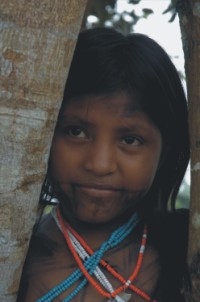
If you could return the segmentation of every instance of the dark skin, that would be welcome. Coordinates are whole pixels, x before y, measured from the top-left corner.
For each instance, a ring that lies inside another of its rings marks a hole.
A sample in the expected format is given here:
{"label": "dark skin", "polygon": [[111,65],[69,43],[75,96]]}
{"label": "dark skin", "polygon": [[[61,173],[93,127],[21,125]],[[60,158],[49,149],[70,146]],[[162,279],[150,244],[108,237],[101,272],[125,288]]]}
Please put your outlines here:
{"label": "dark skin", "polygon": [[120,224],[120,218],[125,211],[129,209],[133,212],[142,198],[150,189],[159,166],[162,148],[162,138],[159,130],[144,112],[138,110],[134,105],[134,101],[129,99],[126,95],[122,94],[108,96],[90,97],[69,101],[60,117],[59,123],[52,144],[50,165],[53,182],[57,183],[63,194],[58,197],[62,205],[63,215],[68,219],[76,221],[102,225],[107,222],[115,221]]}
{"label": "dark skin", "polygon": [[[61,211],[63,216],[85,240],[93,250],[98,249],[114,230],[128,220],[131,214],[137,209],[139,204],[151,186],[159,166],[162,149],[162,138],[159,130],[144,112],[136,110],[127,96],[122,94],[108,96],[88,98],[69,102],[64,109],[53,139],[51,154],[51,176],[57,185]],[[77,266],[61,233],[51,215],[44,218],[32,239],[30,250],[27,257],[21,289],[19,295],[18,302],[30,302],[35,301],[73,273]],[[143,228],[142,221],[125,240],[117,247],[105,253],[104,258],[127,280],[132,273],[137,260]],[[149,239],[140,272],[133,284],[153,297],[157,288],[160,274],[160,262],[158,250]],[[105,302],[108,298],[102,297],[89,283],[72,301]],[[114,288],[121,286],[119,282],[104,270],[106,275]],[[62,301],[75,288],[72,287],[53,301]],[[132,292],[131,302],[144,302],[144,299]]]}

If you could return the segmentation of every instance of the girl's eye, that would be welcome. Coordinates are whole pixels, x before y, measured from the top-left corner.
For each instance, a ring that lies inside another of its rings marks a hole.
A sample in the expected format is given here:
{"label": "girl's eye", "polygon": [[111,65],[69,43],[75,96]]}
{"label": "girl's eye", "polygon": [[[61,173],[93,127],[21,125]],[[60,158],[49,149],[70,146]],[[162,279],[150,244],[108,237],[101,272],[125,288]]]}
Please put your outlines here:
{"label": "girl's eye", "polygon": [[133,146],[138,146],[142,144],[142,141],[134,136],[130,135],[128,135],[122,139],[122,143],[125,144]]}
{"label": "girl's eye", "polygon": [[85,138],[86,136],[86,135],[81,127],[75,126],[70,126],[72,127],[68,127],[65,131],[65,134],[69,135],[70,137]]}

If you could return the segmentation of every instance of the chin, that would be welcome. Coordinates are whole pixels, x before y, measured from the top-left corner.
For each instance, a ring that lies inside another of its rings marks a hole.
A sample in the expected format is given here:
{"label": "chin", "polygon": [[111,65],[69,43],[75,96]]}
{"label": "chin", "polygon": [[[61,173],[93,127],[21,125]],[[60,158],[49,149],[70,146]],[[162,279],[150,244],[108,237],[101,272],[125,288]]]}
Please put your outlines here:
{"label": "chin", "polygon": [[109,222],[113,220],[116,217],[100,217],[96,216],[95,218],[95,216],[91,217],[80,215],[82,216],[77,215],[77,219],[81,222],[83,223],[96,225],[97,224],[104,224]]}
{"label": "chin", "polygon": [[122,212],[124,213],[118,212],[114,213],[112,212],[109,216],[108,213],[101,213],[103,214],[94,213],[90,215],[87,214],[89,213],[85,213],[85,215],[82,213],[77,213],[76,217],[80,222],[93,225],[97,225],[106,224],[112,222],[113,222],[118,219],[123,217],[126,216],[130,215],[130,211],[129,213]]}

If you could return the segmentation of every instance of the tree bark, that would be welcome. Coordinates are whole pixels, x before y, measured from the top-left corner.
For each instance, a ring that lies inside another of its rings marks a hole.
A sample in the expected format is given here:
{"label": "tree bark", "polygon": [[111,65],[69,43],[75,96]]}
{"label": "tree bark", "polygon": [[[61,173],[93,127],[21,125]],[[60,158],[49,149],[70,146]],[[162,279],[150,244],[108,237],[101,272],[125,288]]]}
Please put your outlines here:
{"label": "tree bark", "polygon": [[4,0],[0,0],[0,96],[1,100],[0,115],[0,140],[1,144],[0,153],[0,258],[0,301],[5,302],[15,301],[22,268],[33,225],[35,221],[39,196],[46,169],[50,145],[57,115],[62,98],[65,83],[72,56],[87,0]]}
{"label": "tree bark", "polygon": [[180,24],[182,35],[183,46],[185,58],[185,65],[187,85],[188,94],[189,110],[190,135],[191,145],[191,190],[190,213],[189,239],[188,258],[189,269],[192,282],[192,301],[200,302],[200,0],[182,0],[180,3],[180,11],[179,15],[180,19]]}

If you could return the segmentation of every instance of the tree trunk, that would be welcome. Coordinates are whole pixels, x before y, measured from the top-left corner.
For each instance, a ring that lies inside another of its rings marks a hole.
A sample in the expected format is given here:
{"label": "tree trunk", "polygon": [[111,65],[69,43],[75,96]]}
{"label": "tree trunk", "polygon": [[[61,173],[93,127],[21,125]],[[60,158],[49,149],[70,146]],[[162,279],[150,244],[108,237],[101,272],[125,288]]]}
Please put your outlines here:
{"label": "tree trunk", "polygon": [[87,0],[4,0],[0,0],[0,96],[1,100],[0,115],[0,137],[1,141],[0,156],[0,197],[0,285],[0,302],[15,301],[22,267],[35,218],[40,191],[46,169],[49,149],[57,115],[62,98],[65,83],[68,71]]}
{"label": "tree trunk", "polygon": [[190,134],[191,144],[191,191],[190,214],[188,261],[192,283],[192,301],[199,302],[200,300],[200,0],[182,0],[180,3],[180,25],[182,34],[183,46],[185,58],[185,64],[187,84],[188,93],[189,109]]}

